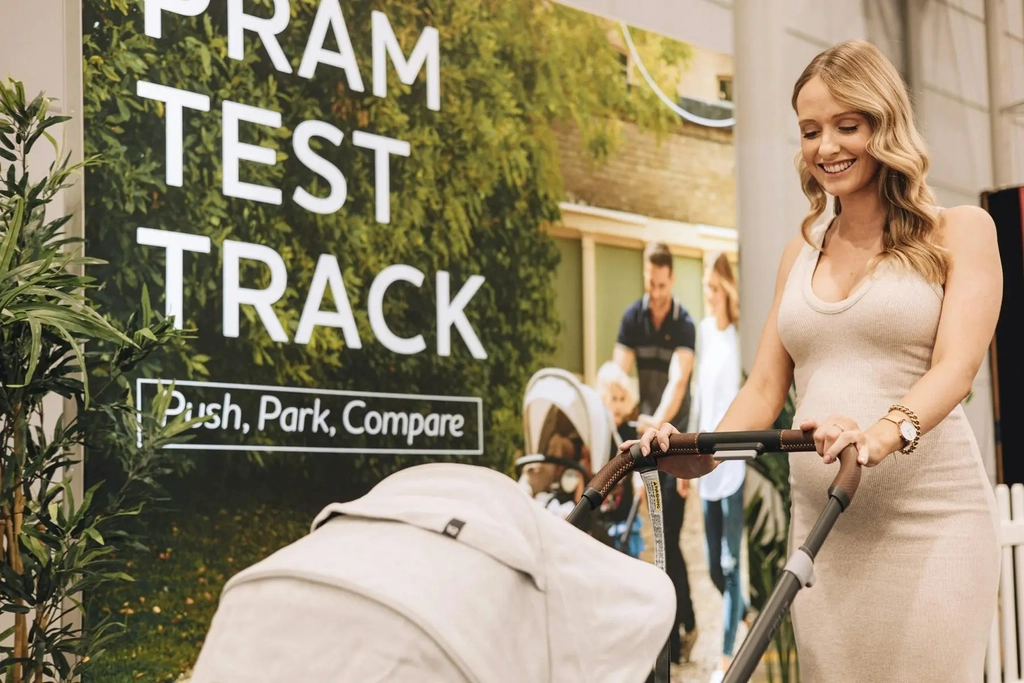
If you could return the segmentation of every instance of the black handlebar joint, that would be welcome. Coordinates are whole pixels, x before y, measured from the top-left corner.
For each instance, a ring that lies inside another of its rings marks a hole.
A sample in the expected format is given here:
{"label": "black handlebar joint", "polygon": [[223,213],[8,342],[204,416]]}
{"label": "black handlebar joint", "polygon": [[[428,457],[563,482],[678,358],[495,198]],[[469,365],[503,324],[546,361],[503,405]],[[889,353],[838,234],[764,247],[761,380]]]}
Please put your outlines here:
{"label": "black handlebar joint", "polygon": [[657,459],[652,451],[648,456],[642,455],[640,443],[637,443],[630,447],[629,453],[633,460],[633,465],[632,470],[642,472],[657,469]]}

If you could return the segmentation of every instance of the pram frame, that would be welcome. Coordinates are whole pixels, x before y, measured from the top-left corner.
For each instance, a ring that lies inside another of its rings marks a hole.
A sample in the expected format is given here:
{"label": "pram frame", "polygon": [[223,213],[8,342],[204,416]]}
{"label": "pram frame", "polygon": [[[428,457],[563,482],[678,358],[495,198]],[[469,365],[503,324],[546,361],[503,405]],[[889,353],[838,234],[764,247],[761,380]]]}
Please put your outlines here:
{"label": "pram frame", "polygon": [[[725,675],[723,683],[747,683],[768,647],[777,628],[787,613],[797,593],[814,582],[814,559],[840,514],[848,508],[859,484],[861,473],[855,446],[850,445],[839,455],[840,469],[828,490],[828,497],[824,508],[804,543],[792,552],[762,612],[758,615]],[[648,456],[641,455],[639,443],[620,453],[595,475],[580,502],[565,519],[576,526],[597,507],[616,483],[633,471],[650,472],[657,469],[659,458],[677,455],[711,455],[717,459],[751,459],[772,451],[798,452],[817,450],[811,432],[794,430],[772,430],[740,432],[702,432],[670,435],[668,450],[662,451],[655,440]],[[664,648],[654,668],[656,683],[668,683],[669,666]],[[665,541],[662,529],[656,529],[655,544],[663,549]],[[660,504],[648,496],[648,504],[652,506]]]}

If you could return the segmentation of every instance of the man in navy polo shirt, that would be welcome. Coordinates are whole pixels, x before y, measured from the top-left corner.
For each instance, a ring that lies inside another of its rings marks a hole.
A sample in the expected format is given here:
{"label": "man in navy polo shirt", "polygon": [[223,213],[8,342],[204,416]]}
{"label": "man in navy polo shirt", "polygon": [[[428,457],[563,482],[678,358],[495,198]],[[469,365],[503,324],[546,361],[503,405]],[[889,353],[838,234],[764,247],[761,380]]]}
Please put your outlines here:
{"label": "man in navy polo shirt", "polygon": [[[638,419],[638,433],[642,434],[649,427],[657,428],[669,421],[681,432],[687,432],[690,409],[689,383],[694,361],[696,328],[688,312],[673,296],[674,275],[672,255],[665,244],[653,242],[644,251],[643,271],[645,294],[627,308],[622,317],[613,359],[628,374],[636,362],[639,381],[640,415]],[[687,660],[698,637],[686,568],[680,545],[689,482],[659,471],[663,502],[664,527],[667,545],[666,570],[676,588],[677,598],[676,626],[670,638],[670,648],[673,661]],[[679,625],[686,631],[680,638]]]}

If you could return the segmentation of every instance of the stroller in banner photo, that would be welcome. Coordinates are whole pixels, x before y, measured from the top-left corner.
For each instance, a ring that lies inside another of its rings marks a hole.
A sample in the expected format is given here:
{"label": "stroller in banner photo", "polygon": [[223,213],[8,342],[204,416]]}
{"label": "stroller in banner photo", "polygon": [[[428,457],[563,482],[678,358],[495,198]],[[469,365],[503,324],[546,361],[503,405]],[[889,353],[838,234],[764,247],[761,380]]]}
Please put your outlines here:
{"label": "stroller in banner photo", "polygon": [[[523,416],[525,455],[515,460],[516,477],[523,489],[548,510],[563,518],[574,508],[593,475],[613,457],[621,442],[611,416],[595,389],[582,383],[570,372],[555,368],[546,368],[534,373],[524,391]],[[637,483],[631,479],[619,483],[603,502],[599,513],[589,520],[583,529],[599,540],[634,557],[639,557],[644,548],[641,532],[643,521],[638,514]]]}

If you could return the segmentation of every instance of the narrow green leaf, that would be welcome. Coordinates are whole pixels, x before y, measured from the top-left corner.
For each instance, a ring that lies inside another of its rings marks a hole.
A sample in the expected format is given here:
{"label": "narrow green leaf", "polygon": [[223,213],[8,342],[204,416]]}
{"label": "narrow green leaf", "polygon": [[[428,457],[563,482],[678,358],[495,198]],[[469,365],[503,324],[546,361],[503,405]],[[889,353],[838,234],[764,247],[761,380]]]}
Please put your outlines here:
{"label": "narrow green leaf", "polygon": [[[0,280],[4,277],[9,269],[16,250],[17,250],[18,240],[24,218],[24,201],[20,198],[16,197],[12,201],[14,205],[14,212],[3,239],[0,243]],[[13,166],[9,167],[13,170]]]}
{"label": "narrow green leaf", "polygon": [[37,364],[42,352],[42,337],[41,326],[38,320],[34,317],[28,317],[31,334],[31,340],[29,365],[24,382],[27,384],[32,381]]}
{"label": "narrow green leaf", "polygon": [[50,560],[49,555],[39,540],[33,536],[24,533],[20,536],[22,542],[38,560],[44,566],[49,563]]}
{"label": "narrow green leaf", "polygon": [[195,426],[209,421],[213,416],[207,415],[199,417],[195,417],[189,420],[183,420],[184,414],[182,414],[164,428],[161,432],[160,436],[165,439],[170,439],[190,429]]}
{"label": "narrow green leaf", "polygon": [[16,319],[21,314],[32,313],[44,324],[67,331],[72,331],[87,336],[114,342],[122,342],[135,348],[136,344],[90,308],[82,307],[78,310],[43,301],[33,301],[25,304],[8,304],[7,309]]}
{"label": "narrow green leaf", "polygon": [[90,405],[90,398],[88,372],[83,353],[79,345],[69,332],[60,323],[54,322],[53,326],[60,332],[64,339],[68,342],[81,370],[81,379],[83,386],[83,405],[86,410]]}
{"label": "narrow green leaf", "polygon": [[142,311],[142,321],[144,325],[148,325],[150,320],[152,319],[152,311],[147,283],[143,282],[141,301]]}
{"label": "narrow green leaf", "polygon": [[3,612],[17,614],[28,614],[31,610],[30,606],[9,602],[4,602],[0,607],[0,612]]}

